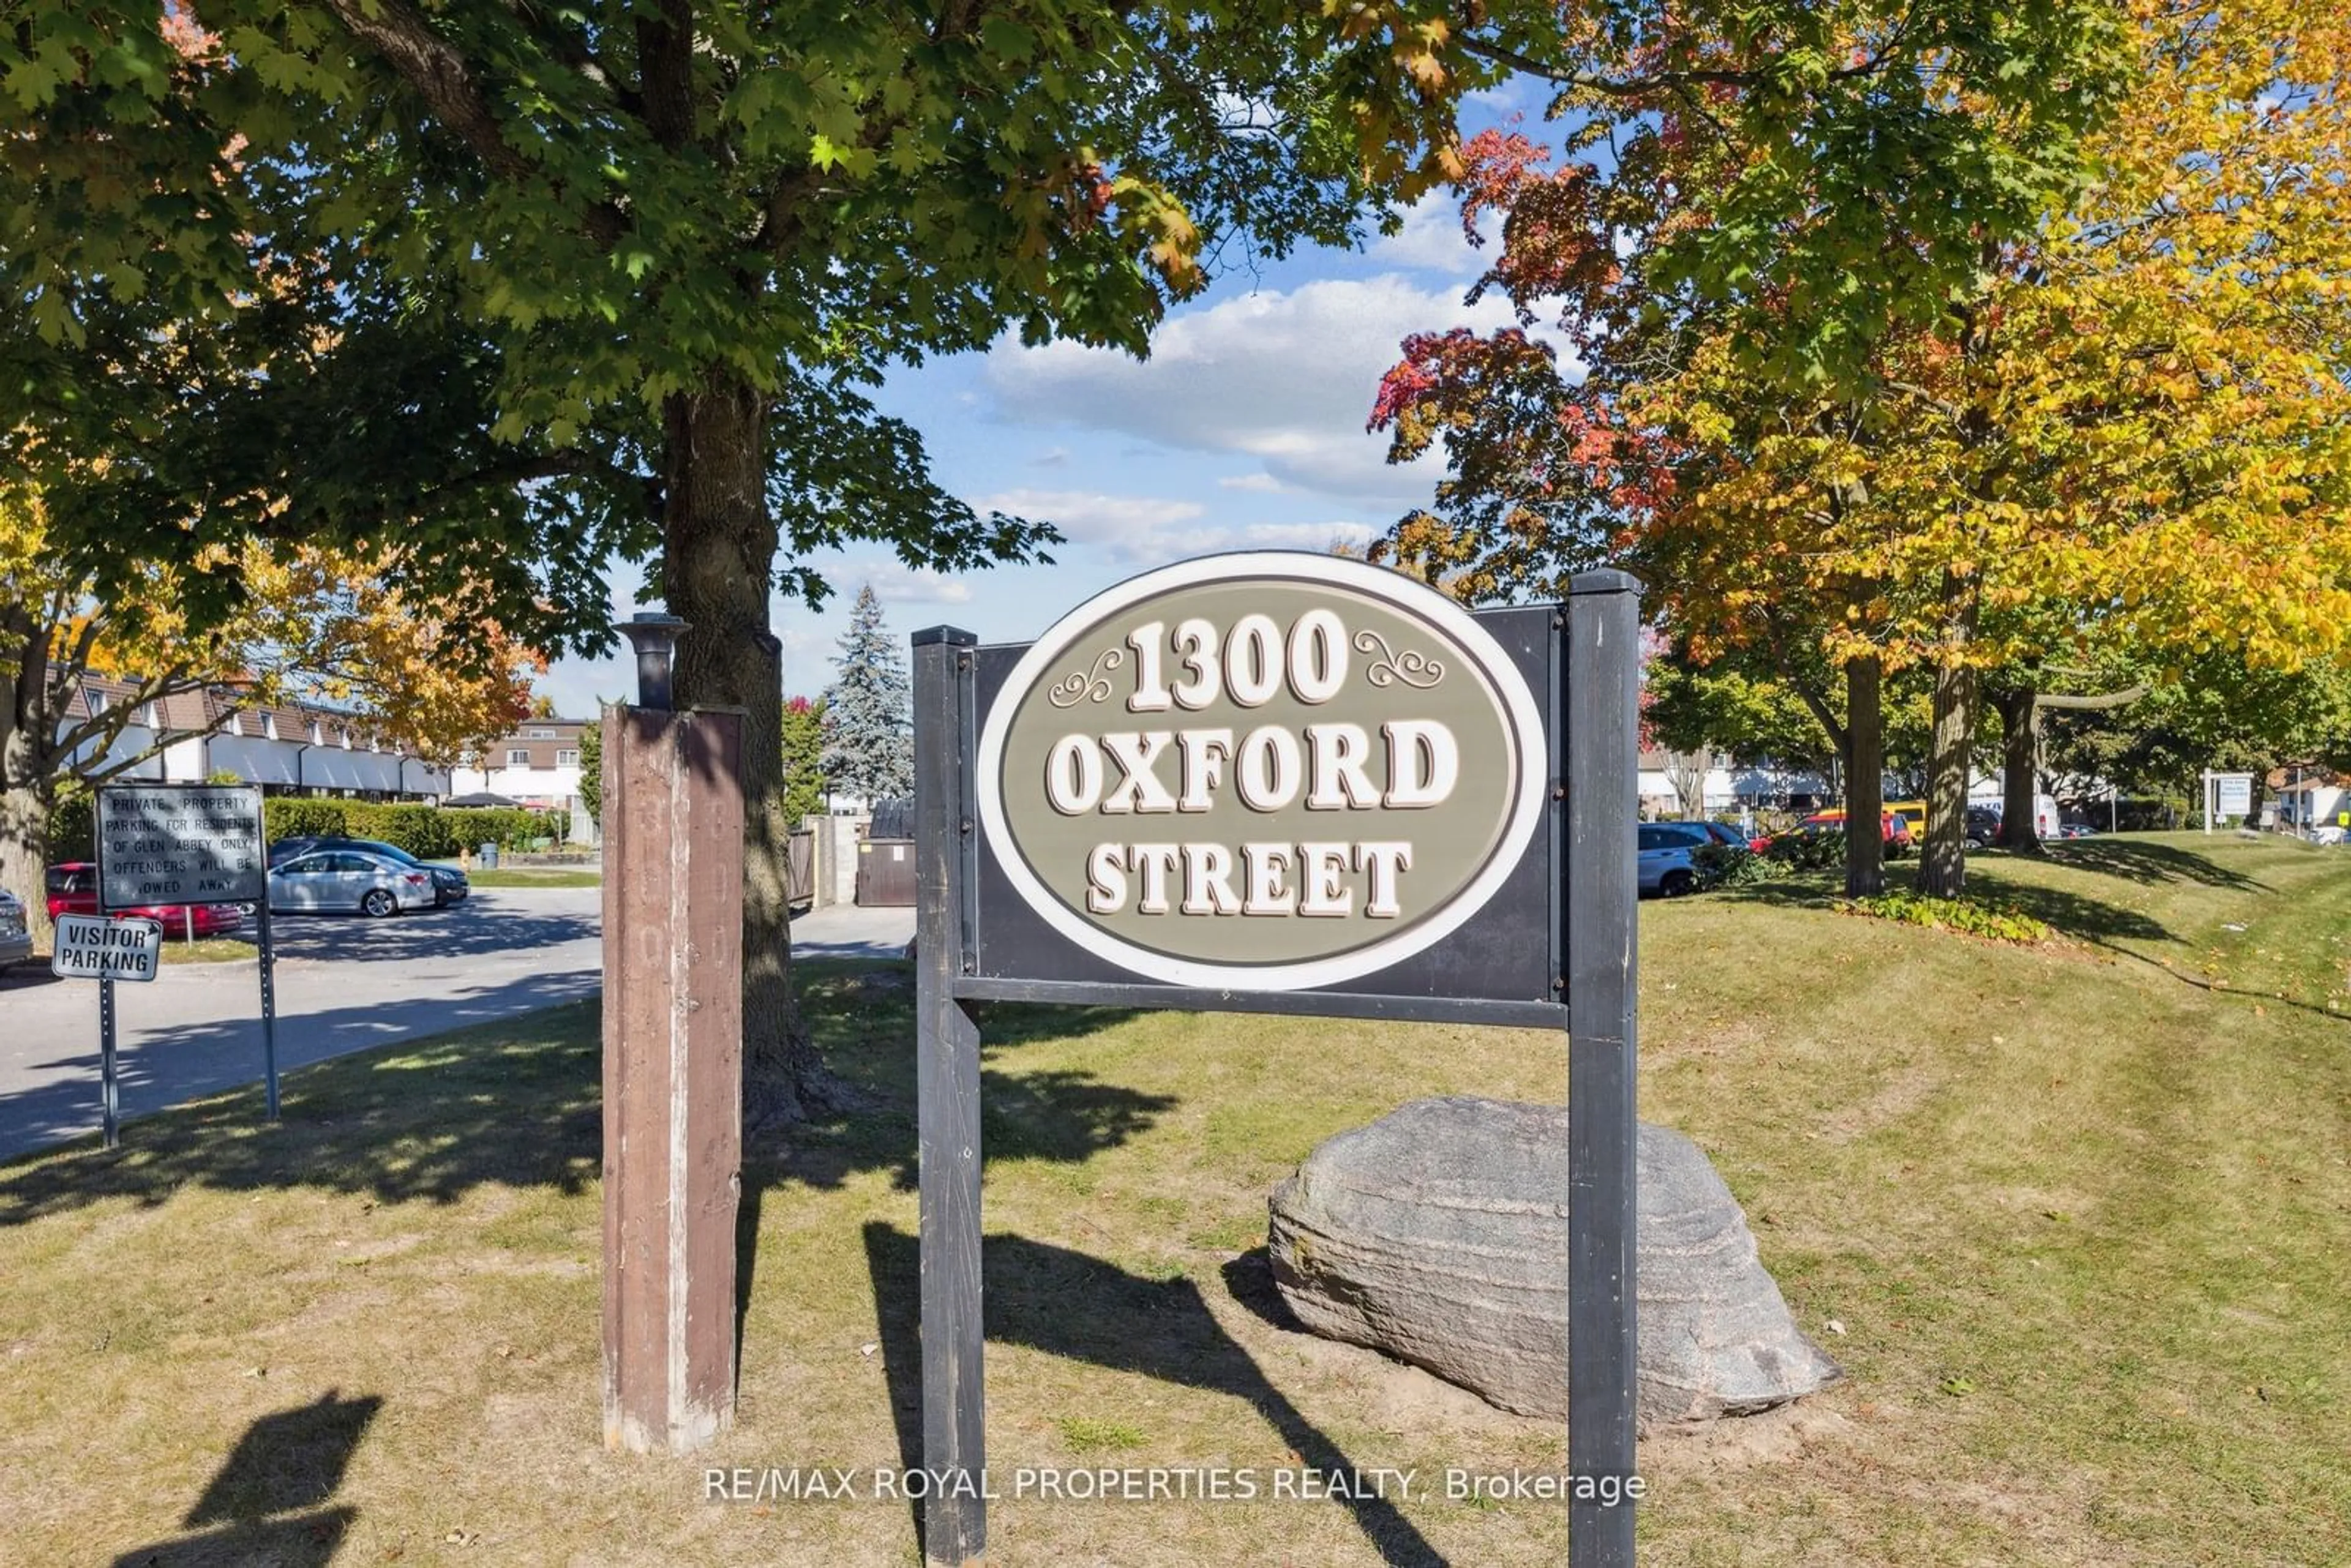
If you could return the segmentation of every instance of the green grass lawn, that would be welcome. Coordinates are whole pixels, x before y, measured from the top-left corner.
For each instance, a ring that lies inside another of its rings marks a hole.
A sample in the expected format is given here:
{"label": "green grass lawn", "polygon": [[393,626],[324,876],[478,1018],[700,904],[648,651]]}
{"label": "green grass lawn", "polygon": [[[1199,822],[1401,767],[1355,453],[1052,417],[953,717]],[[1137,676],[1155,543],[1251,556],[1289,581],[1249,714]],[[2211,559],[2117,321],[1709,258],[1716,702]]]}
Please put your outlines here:
{"label": "green grass lawn", "polygon": [[256,942],[235,937],[200,938],[195,941],[168,940],[162,945],[162,960],[168,964],[194,964],[229,962],[257,958],[258,949]]}
{"label": "green grass lawn", "polygon": [[466,873],[471,884],[477,888],[586,887],[601,886],[601,869],[537,868],[502,868],[495,870],[474,870]]}
{"label": "green grass lawn", "polygon": [[[1642,1113],[1695,1136],[1739,1195],[1793,1311],[1850,1375],[1795,1413],[1644,1445],[1643,1560],[1656,1564],[2346,1563],[2351,1548],[2351,852],[2177,834],[2086,841],[2034,862],[1980,857],[1970,880],[2058,925],[2068,940],[2025,948],[1849,915],[1813,881],[1643,905]],[[600,1447],[597,1021],[584,1006],[288,1074],[282,1126],[266,1128],[251,1092],[142,1120],[117,1154],[82,1147],[0,1166],[0,1521],[24,1562],[914,1563],[919,1558],[904,1505],[701,1502],[702,1463],[616,1457]],[[1560,1431],[1495,1412],[1425,1375],[1269,1322],[1261,1252],[1267,1189],[1322,1138],[1427,1092],[1562,1095],[1563,1042],[1550,1034],[1312,1020],[997,1009],[985,1024],[991,1465],[1556,1466]],[[723,1466],[909,1464],[915,1369],[910,987],[903,964],[805,966],[810,1019],[875,1108],[758,1148],[746,1166],[744,1233],[752,1239],[737,1424],[706,1457]],[[1565,1559],[1556,1506],[1416,1499],[1394,1508],[1341,1503],[997,1503],[991,1560],[1012,1564],[1553,1564]]]}

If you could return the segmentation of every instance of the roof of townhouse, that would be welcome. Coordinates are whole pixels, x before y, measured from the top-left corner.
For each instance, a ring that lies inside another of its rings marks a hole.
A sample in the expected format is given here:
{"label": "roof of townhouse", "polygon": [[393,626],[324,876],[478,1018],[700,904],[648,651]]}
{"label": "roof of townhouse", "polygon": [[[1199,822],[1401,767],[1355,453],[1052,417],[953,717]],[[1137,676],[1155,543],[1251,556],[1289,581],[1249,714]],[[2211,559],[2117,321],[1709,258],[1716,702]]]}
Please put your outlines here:
{"label": "roof of townhouse", "polygon": [[[255,704],[232,688],[218,685],[174,693],[158,700],[157,727],[192,734],[208,731],[227,735],[362,749],[377,748],[377,738],[364,717],[323,706],[299,703]],[[78,718],[90,716],[94,697],[109,706],[139,694],[141,683],[113,677],[90,675],[68,697],[68,716]]]}

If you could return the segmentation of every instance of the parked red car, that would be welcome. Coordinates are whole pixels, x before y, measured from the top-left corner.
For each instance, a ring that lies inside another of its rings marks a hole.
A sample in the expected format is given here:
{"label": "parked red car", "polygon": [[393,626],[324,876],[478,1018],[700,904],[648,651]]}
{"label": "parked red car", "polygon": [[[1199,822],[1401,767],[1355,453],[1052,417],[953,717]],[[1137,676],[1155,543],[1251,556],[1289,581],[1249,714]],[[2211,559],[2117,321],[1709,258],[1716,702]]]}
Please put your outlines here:
{"label": "parked red car", "polygon": [[[1888,856],[1905,854],[1914,847],[1914,839],[1907,819],[1903,813],[1890,810],[1882,814],[1883,841]],[[1843,831],[1845,826],[1846,814],[1842,809],[1830,809],[1805,818],[1797,831],[1809,832]]]}
{"label": "parked red car", "polygon": [[[112,911],[114,915],[152,918],[162,924],[166,938],[183,938],[189,936],[192,924],[194,936],[200,939],[235,932],[244,923],[245,914],[236,904],[200,904],[146,906]],[[63,915],[94,915],[101,913],[99,906],[97,868],[92,862],[70,862],[50,867],[46,879],[47,912],[52,919]]]}

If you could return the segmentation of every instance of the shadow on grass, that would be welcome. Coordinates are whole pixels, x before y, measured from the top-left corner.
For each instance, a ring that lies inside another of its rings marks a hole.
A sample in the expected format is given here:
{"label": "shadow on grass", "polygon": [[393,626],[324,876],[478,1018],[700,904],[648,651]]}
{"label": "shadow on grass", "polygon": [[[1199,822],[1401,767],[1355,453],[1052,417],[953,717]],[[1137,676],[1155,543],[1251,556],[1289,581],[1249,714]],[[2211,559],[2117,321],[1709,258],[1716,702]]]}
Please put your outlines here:
{"label": "shadow on grass", "polygon": [[1986,890],[1997,902],[2014,907],[2046,923],[2065,937],[2110,947],[2118,941],[2176,942],[2179,939],[2168,927],[2139,911],[2067,891],[1998,879]]}
{"label": "shadow on grass", "polygon": [[127,1123],[120,1149],[104,1152],[89,1138],[0,1165],[0,1225],[15,1225],[112,1198],[159,1206],[187,1184],[229,1190],[310,1188],[368,1195],[381,1202],[453,1202],[484,1182],[579,1192],[597,1178],[601,1160],[600,1043],[596,1004],[573,1004],[455,1034],[346,1055],[282,1075],[280,1124],[266,1123],[258,1085]]}
{"label": "shadow on grass", "polygon": [[[1327,1472],[1356,1469],[1347,1455],[1275,1387],[1248,1352],[1217,1323],[1192,1281],[1142,1279],[1087,1255],[1006,1234],[984,1238],[982,1265],[987,1339],[1174,1384],[1235,1395],[1249,1404],[1304,1467]],[[864,1241],[877,1303],[878,1325],[903,1464],[909,1469],[922,1466],[922,1361],[919,1325],[919,1251],[916,1239],[878,1220],[864,1226]],[[1382,1562],[1395,1568],[1442,1568],[1445,1560],[1393,1503],[1377,1496],[1332,1500],[1348,1510]]]}
{"label": "shadow on grass", "polygon": [[[282,1123],[266,1123],[257,1085],[127,1123],[121,1148],[109,1153],[87,1137],[0,1162],[0,1227],[113,1198],[160,1206],[184,1184],[242,1191],[300,1187],[367,1195],[381,1202],[454,1202],[485,1182],[579,1193],[599,1179],[602,1155],[600,1007],[590,999],[437,1037],[352,1052],[282,1075]],[[862,1170],[886,1170],[904,1187],[915,1183],[912,1000],[907,965],[895,961],[810,963],[804,992],[810,1025],[829,1064],[866,1096],[864,1109],[760,1138],[745,1148],[746,1194],[782,1178],[832,1188]],[[987,1157],[1081,1161],[1146,1129],[1175,1101],[1098,1082],[1083,1072],[1013,1073],[985,1070]],[[1001,1009],[987,1022],[986,1051],[991,1061],[1027,1043],[1104,1027],[1124,1015],[1106,1009]],[[14,1109],[28,1114],[54,1097],[77,1108],[97,1098],[94,1069],[88,1079],[31,1090]]]}
{"label": "shadow on grass", "polygon": [[[888,1169],[896,1189],[918,1188],[912,966],[897,961],[839,961],[806,973],[800,988],[804,1017],[828,1064],[863,1098],[861,1108],[747,1140],[738,1212],[736,1329],[738,1367],[758,1260],[759,1218],[768,1188],[797,1183],[830,1191],[862,1171]],[[982,1043],[981,1106],[983,1163],[1022,1158],[1079,1164],[1147,1130],[1179,1101],[1101,1082],[1090,1073],[1068,1069],[1011,1074],[987,1063],[1023,1046],[1107,1029],[1132,1015],[1126,1009],[995,1006],[977,1010]]]}
{"label": "shadow on grass", "polygon": [[[834,962],[804,979],[800,997],[810,1032],[825,1061],[865,1100],[863,1107],[758,1138],[746,1151],[746,1188],[777,1176],[831,1190],[859,1171],[888,1167],[900,1191],[915,1188],[914,990],[911,966],[896,961]],[[1080,1036],[1114,1026],[1133,1015],[1131,1009],[998,1005],[974,1009],[981,1037],[983,1158],[1081,1162],[1148,1129],[1177,1100],[1100,1082],[1091,1073],[1069,1069],[1011,1073],[991,1065],[1024,1046]]]}
{"label": "shadow on grass", "polygon": [[[1971,892],[1984,894],[2039,918],[2069,938],[2103,946],[2124,940],[2170,942],[2179,940],[2169,929],[2140,911],[2072,892],[2001,878],[1997,862],[1981,867],[1985,874],[1971,884]],[[1818,874],[1782,881],[1729,886],[1705,895],[1734,903],[1778,908],[1805,908],[1834,912],[1845,906],[1842,882]],[[1911,879],[1906,872],[1896,871],[1887,875],[1887,892],[1910,892]]]}
{"label": "shadow on grass", "polygon": [[378,1396],[345,1400],[331,1389],[316,1402],[254,1420],[182,1522],[195,1533],[131,1549],[114,1558],[114,1568],[266,1563],[277,1568],[308,1568],[327,1563],[337,1555],[358,1511],[347,1506],[329,1507],[359,1445],[383,1404]]}
{"label": "shadow on grass", "polygon": [[[281,1073],[342,1054],[429,1040],[476,1026],[494,1025],[596,995],[600,973],[591,967],[521,974],[473,985],[430,986],[412,995],[324,1009],[281,1020],[277,1040]],[[150,996],[119,996],[126,1040],[117,1064],[127,1143],[145,1141],[154,1113],[229,1090],[258,1076],[265,1052],[256,994],[251,1014],[174,1025],[154,1021],[159,1003]],[[24,1061],[22,1067],[57,1074],[0,1095],[0,1160],[47,1146],[61,1146],[97,1129],[99,1075],[94,997],[90,997],[88,1032],[74,1040],[47,1041],[59,1054]]]}
{"label": "shadow on grass", "polygon": [[2202,854],[2170,844],[2113,839],[2084,839],[2059,841],[2043,847],[2050,862],[2150,884],[2187,883],[2239,892],[2272,892],[2269,883],[2219,864]]}

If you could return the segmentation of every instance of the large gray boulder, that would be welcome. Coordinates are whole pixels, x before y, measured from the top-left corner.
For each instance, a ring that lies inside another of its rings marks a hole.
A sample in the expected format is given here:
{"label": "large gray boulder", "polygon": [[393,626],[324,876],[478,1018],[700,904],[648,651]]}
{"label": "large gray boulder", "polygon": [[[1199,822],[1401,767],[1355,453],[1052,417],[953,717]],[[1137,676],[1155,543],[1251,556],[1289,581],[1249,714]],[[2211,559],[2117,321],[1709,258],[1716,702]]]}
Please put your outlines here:
{"label": "large gray boulder", "polygon": [[[1286,1304],[1310,1331],[1412,1361],[1512,1412],[1554,1417],[1566,1416],[1567,1108],[1465,1097],[1415,1101],[1376,1122],[1328,1139],[1272,1196],[1270,1259]],[[1759,1254],[1740,1208],[1704,1154],[1682,1134],[1644,1123],[1638,1129],[1638,1412],[1644,1427],[1687,1425],[1766,1409],[1817,1391],[1841,1375],[1839,1366],[1797,1327]]]}

